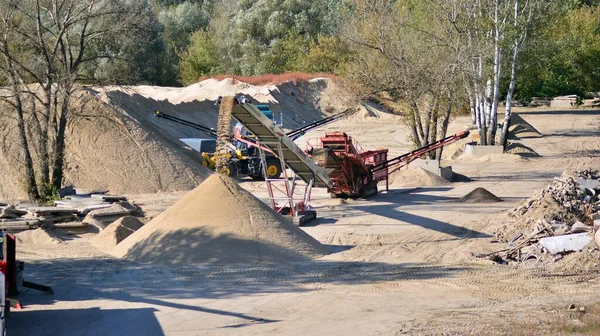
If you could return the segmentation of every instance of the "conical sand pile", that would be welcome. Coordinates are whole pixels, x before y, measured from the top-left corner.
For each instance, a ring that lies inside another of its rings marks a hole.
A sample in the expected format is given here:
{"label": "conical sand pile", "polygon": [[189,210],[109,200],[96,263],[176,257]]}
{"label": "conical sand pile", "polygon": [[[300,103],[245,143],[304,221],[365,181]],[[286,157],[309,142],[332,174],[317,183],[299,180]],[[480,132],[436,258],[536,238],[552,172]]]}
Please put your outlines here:
{"label": "conical sand pile", "polygon": [[102,251],[109,253],[114,248],[122,241],[139,229],[144,225],[141,221],[134,217],[130,216],[125,216],[115,221],[109,225],[93,238],[89,241],[95,246]]}
{"label": "conical sand pile", "polygon": [[461,198],[458,202],[471,203],[489,203],[502,202],[503,200],[499,198],[484,188],[478,187],[472,191]]}
{"label": "conical sand pile", "polygon": [[119,244],[112,252],[115,256],[137,261],[163,263],[182,265],[201,264],[258,263],[281,263],[312,259],[328,253],[327,249],[317,241],[275,212],[257,198],[241,188],[230,178],[214,174],[199,186],[157,217]]}

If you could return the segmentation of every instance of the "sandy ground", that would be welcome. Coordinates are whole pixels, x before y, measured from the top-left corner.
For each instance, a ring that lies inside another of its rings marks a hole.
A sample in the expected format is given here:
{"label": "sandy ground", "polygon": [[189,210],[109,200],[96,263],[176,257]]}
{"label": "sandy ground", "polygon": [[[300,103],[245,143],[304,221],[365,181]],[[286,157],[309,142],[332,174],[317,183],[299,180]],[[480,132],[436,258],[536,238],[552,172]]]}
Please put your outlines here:
{"label": "sandy ground", "polygon": [[[26,279],[52,286],[56,293],[52,296],[28,290],[20,297],[25,309],[14,311],[8,321],[9,333],[17,335],[415,335],[514,334],[506,328],[523,321],[540,321],[540,327],[558,310],[563,310],[571,303],[585,305],[600,301],[600,278],[597,273],[566,273],[531,265],[505,266],[469,260],[469,253],[491,251],[504,246],[493,242],[492,234],[487,227],[494,214],[513,207],[567,168],[600,167],[600,111],[581,110],[561,111],[525,110],[520,115],[542,134],[512,139],[533,149],[541,156],[524,158],[508,156],[487,161],[473,160],[444,161],[456,171],[475,180],[441,187],[396,188],[370,199],[342,202],[329,198],[323,190],[314,190],[314,203],[320,218],[302,229],[336,252],[316,261],[279,265],[188,267],[141,264],[110,258],[86,242],[90,235],[75,235],[57,245],[37,246],[23,244],[19,246],[19,258],[26,261]],[[356,137],[364,148],[388,147],[393,155],[407,151],[406,131],[395,117],[385,116],[381,118],[359,118],[339,121],[307,136],[340,129]],[[155,216],[182,196],[178,193],[131,196],[143,206],[148,216]],[[483,187],[506,201],[500,203],[470,204],[455,201],[477,187]],[[266,197],[263,183],[247,180],[240,184],[258,197]],[[468,124],[468,117],[459,117],[452,122],[450,131],[458,131]]]}

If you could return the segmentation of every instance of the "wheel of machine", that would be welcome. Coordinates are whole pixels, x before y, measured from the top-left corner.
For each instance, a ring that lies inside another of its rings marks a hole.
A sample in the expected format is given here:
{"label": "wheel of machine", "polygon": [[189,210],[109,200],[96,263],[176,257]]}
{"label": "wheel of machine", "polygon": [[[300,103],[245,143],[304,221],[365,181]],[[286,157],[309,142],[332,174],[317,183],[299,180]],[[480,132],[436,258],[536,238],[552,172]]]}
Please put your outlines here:
{"label": "wheel of machine", "polygon": [[280,177],[282,173],[282,169],[279,160],[275,158],[270,158],[266,160],[267,167],[266,170],[269,178],[271,179],[275,179],[280,178]]}
{"label": "wheel of machine", "polygon": [[228,175],[233,178],[237,177],[238,173],[238,169],[236,165],[232,162],[230,162],[228,166],[229,173]]}

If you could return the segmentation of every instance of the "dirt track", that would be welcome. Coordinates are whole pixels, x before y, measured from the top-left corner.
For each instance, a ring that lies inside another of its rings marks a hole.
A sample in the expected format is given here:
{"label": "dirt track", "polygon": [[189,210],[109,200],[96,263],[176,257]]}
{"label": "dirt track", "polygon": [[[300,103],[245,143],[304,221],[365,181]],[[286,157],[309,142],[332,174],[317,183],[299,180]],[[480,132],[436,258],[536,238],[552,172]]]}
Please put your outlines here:
{"label": "dirt track", "polygon": [[[515,334],[509,327],[515,323],[552,319],[554,312],[574,303],[584,305],[600,301],[599,273],[562,272],[533,265],[505,266],[469,260],[469,252],[484,252],[502,248],[503,244],[490,244],[489,221],[480,219],[512,207],[567,168],[600,167],[600,111],[579,110],[565,111],[527,111],[520,115],[542,134],[524,133],[515,141],[534,150],[541,156],[491,158],[486,162],[475,160],[448,161],[455,171],[471,178],[472,182],[425,188],[399,188],[371,199],[342,203],[328,198],[324,191],[315,191],[314,202],[320,218],[304,230],[337,252],[314,262],[305,262],[284,266],[175,267],[137,264],[101,256],[84,238],[76,238],[45,249],[35,246],[20,246],[20,258],[25,260],[27,279],[53,286],[56,295],[48,296],[29,291],[21,297],[26,309],[15,312],[8,321],[11,334],[96,335],[116,334],[173,335],[329,335]],[[394,154],[405,151],[405,132],[392,117],[341,121],[316,132],[341,128],[358,139],[365,148],[392,146]],[[473,204],[456,203],[457,199],[477,187],[483,187],[505,200],[501,203]],[[139,197],[156,212],[169,205],[162,195]],[[266,194],[262,183],[244,181],[241,185],[261,198]],[[467,118],[459,118],[451,124],[451,132],[469,123]],[[536,334],[556,334],[541,329]],[[49,260],[53,254],[61,257],[57,260]]]}

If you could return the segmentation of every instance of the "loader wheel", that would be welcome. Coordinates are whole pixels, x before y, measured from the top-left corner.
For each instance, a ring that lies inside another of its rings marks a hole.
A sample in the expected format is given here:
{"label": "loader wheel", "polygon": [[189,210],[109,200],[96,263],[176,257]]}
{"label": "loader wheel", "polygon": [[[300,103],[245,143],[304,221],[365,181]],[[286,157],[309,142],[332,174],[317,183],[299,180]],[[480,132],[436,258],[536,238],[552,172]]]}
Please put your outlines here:
{"label": "loader wheel", "polygon": [[233,178],[237,177],[238,173],[238,169],[235,164],[231,163],[229,163],[228,168],[228,176]]}
{"label": "loader wheel", "polygon": [[279,160],[274,158],[266,160],[267,167],[266,171],[269,179],[276,179],[280,178],[282,171]]}

